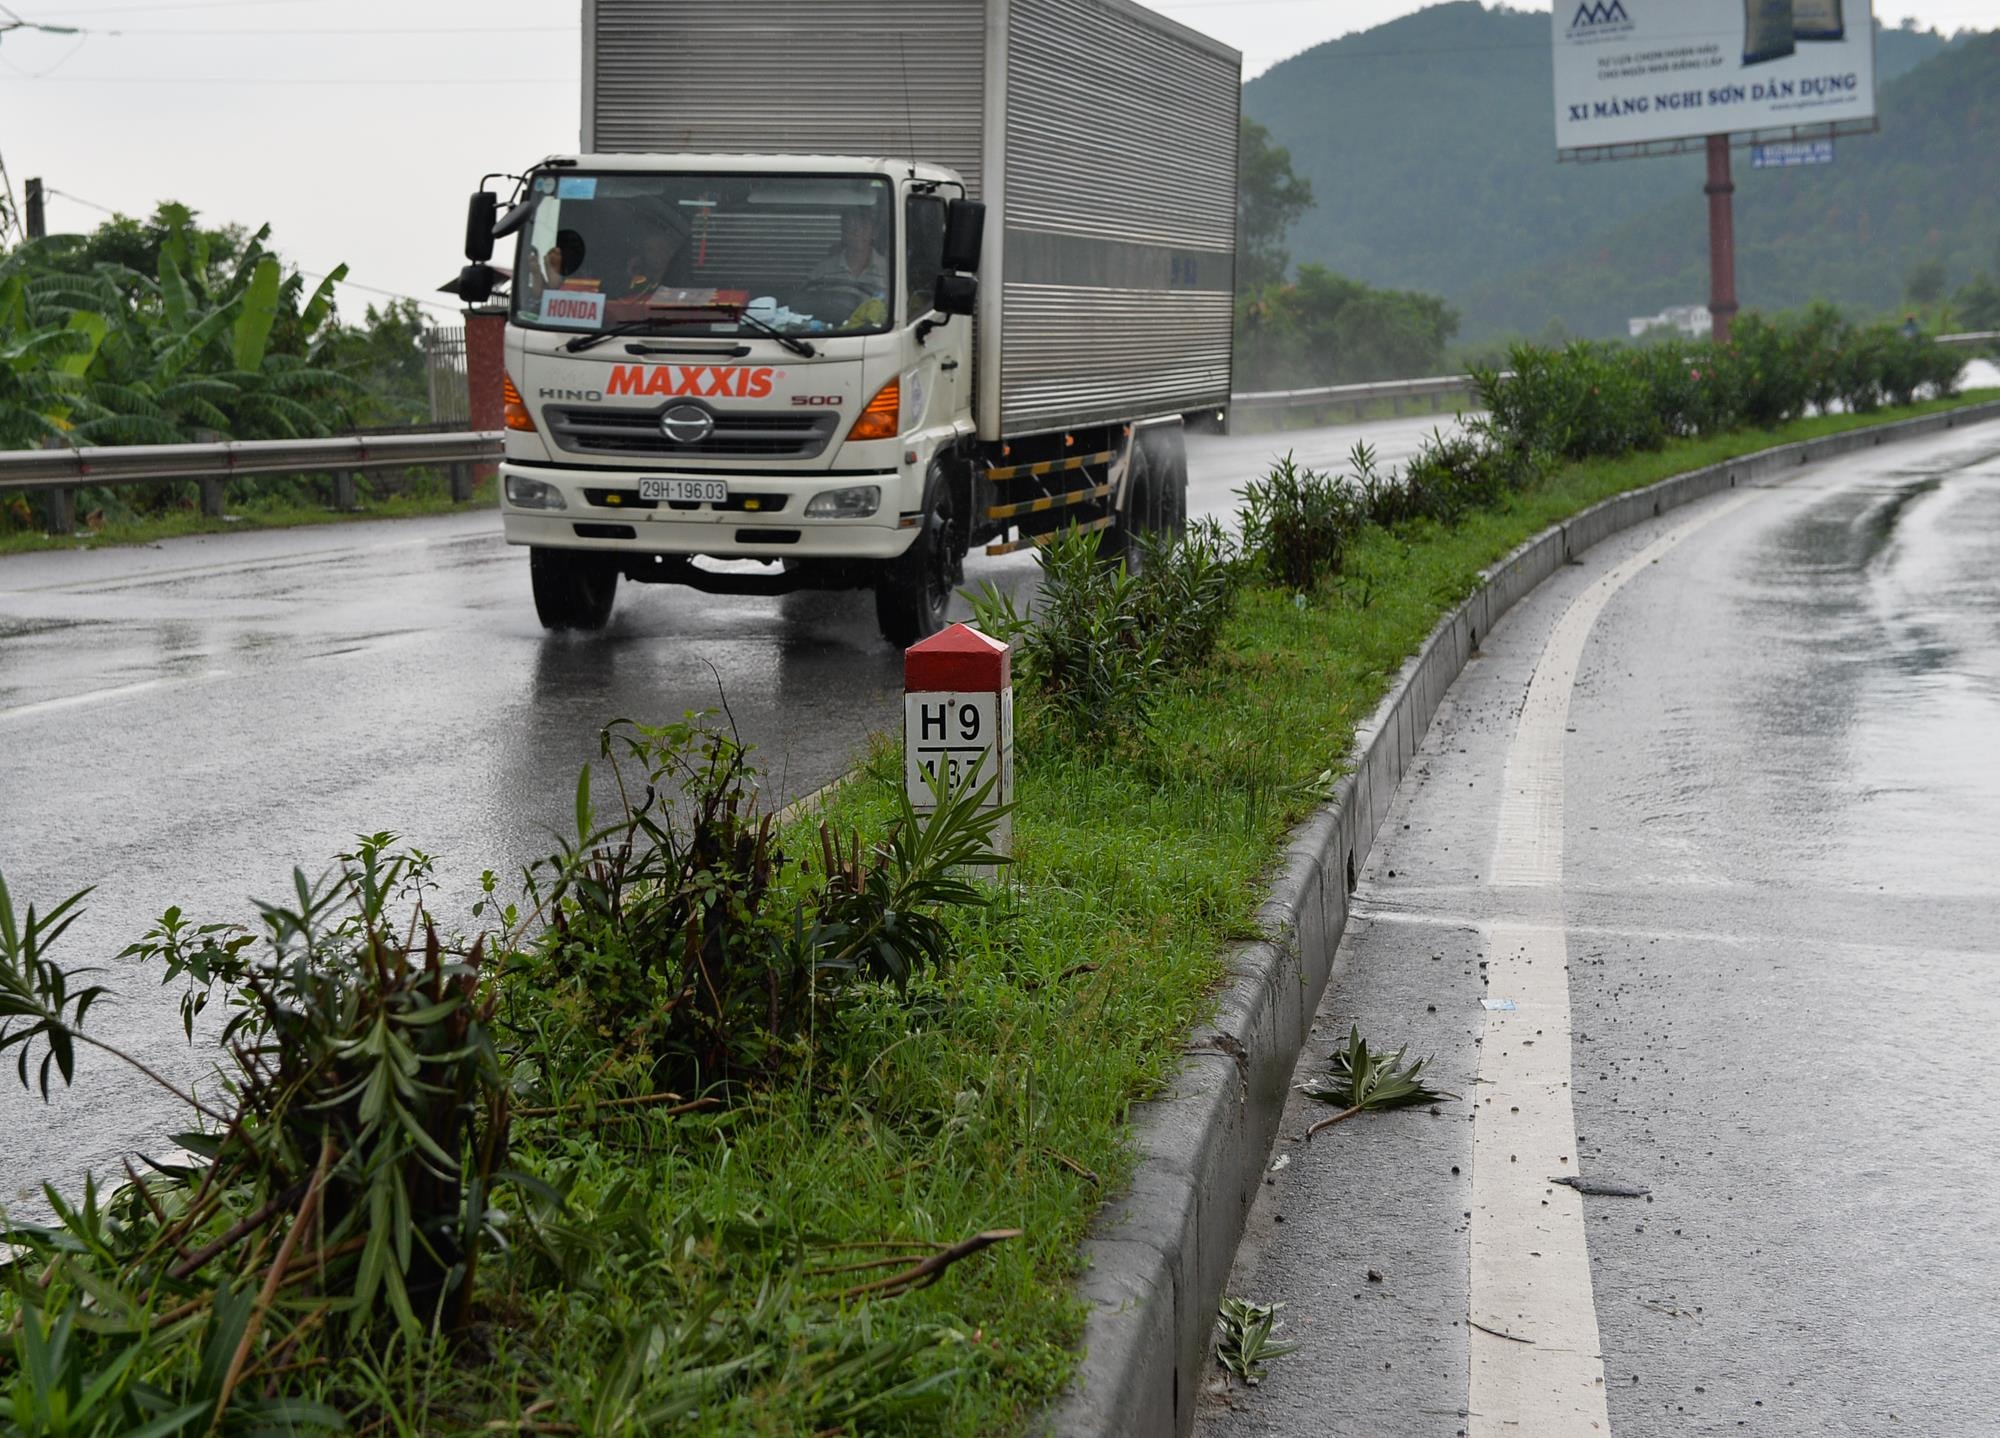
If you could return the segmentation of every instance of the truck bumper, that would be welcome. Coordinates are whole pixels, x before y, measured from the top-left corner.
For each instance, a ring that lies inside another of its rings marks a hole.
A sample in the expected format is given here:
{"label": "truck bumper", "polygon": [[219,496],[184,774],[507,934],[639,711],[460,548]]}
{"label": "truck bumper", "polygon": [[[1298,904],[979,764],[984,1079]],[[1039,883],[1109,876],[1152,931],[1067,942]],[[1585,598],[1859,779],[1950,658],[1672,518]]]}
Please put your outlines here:
{"label": "truck bumper", "polygon": [[[758,509],[680,508],[641,505],[636,498],[639,476],[502,463],[499,470],[504,536],[509,544],[632,554],[704,555],[718,558],[871,560],[898,557],[914,542],[918,532],[916,517],[905,519],[900,507],[907,476],[896,470],[866,474],[673,474],[649,470],[646,477],[727,478],[733,495],[755,495]],[[815,496],[831,490],[871,484],[882,489],[880,509],[867,519],[806,519],[804,509]],[[562,496],[563,508],[523,507],[507,499],[509,478],[517,476],[555,489]]]}

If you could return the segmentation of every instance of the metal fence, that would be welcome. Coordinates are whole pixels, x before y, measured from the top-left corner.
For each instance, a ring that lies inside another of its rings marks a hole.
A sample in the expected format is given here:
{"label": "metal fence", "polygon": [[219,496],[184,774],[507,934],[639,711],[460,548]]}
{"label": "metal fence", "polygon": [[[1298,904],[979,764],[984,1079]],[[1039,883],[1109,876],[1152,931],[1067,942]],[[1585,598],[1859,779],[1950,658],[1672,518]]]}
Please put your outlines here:
{"label": "metal fence", "polygon": [[435,423],[464,425],[470,423],[466,339],[463,325],[426,327],[422,332],[421,343],[425,355],[431,418]]}

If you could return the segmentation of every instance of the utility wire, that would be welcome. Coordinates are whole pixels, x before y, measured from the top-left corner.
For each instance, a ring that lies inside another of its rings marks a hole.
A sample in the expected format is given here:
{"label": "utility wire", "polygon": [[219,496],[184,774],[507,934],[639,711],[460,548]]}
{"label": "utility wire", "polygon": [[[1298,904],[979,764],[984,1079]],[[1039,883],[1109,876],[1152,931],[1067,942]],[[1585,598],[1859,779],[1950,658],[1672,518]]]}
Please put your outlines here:
{"label": "utility wire", "polygon": [[204,87],[269,85],[326,87],[467,86],[579,84],[577,80],[553,80],[547,75],[515,77],[405,77],[307,78],[272,76],[219,76],[213,77],[138,75],[111,75],[107,76],[23,77],[31,83],[58,85],[196,85]]}
{"label": "utility wire", "polygon": [[361,39],[375,39],[381,37],[450,37],[461,40],[495,36],[526,34],[577,34],[577,26],[528,25],[524,26],[484,26],[469,34],[461,28],[440,27],[242,28],[122,28],[97,33],[120,36],[167,37],[259,37],[282,38],[305,37],[351,37]]}
{"label": "utility wire", "polygon": [[44,195],[59,196],[116,218],[121,212],[67,192],[44,185]]}
{"label": "utility wire", "polygon": [[84,33],[79,27],[53,25],[26,20],[4,5],[0,5],[0,35],[19,30],[29,30],[52,34],[74,35]]}
{"label": "utility wire", "polygon": [[[407,300],[430,307],[455,312],[461,307],[447,302],[374,286],[344,278],[334,282],[338,285],[391,298]],[[113,217],[118,217],[124,213],[66,191],[44,186],[44,195],[60,197]],[[329,276],[324,272],[316,272],[294,266],[299,274],[309,279],[324,280]]]}
{"label": "utility wire", "polygon": [[134,13],[152,13],[176,10],[255,7],[264,8],[287,3],[316,3],[316,0],[175,0],[175,3],[104,6],[94,6],[72,11],[72,14],[87,15]]}

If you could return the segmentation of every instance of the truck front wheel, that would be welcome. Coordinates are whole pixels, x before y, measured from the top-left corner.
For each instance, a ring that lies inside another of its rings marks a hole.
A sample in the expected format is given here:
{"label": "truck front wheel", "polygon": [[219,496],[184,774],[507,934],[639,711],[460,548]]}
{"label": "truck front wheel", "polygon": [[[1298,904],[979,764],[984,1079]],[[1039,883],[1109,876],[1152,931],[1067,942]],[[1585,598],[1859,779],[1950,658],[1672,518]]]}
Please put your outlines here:
{"label": "truck front wheel", "polygon": [[531,546],[529,558],[532,585],[537,615],[542,625],[549,630],[599,630],[606,624],[613,608],[620,572],[614,559],[599,554]]}
{"label": "truck front wheel", "polygon": [[878,624],[885,639],[902,649],[940,631],[956,584],[963,580],[963,551],[948,483],[941,467],[934,464],[929,475],[923,520],[916,539],[901,556],[883,563],[878,572],[875,591]]}

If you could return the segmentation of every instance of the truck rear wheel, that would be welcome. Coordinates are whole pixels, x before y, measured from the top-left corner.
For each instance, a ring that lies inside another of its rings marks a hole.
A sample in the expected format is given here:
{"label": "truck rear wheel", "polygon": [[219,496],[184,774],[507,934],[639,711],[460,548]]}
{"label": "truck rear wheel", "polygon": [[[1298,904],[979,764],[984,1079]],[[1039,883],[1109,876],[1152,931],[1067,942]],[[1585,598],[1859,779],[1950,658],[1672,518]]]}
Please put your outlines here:
{"label": "truck rear wheel", "polygon": [[962,581],[963,548],[958,537],[950,491],[941,467],[933,465],[928,479],[923,523],[914,542],[901,556],[883,563],[878,572],[875,590],[878,624],[885,639],[902,649],[941,630],[955,586]]}
{"label": "truck rear wheel", "polygon": [[1161,427],[1142,431],[1135,437],[1124,510],[1117,523],[1101,535],[1100,551],[1107,560],[1124,560],[1129,566],[1137,564],[1137,536],[1180,537],[1186,529],[1187,462],[1183,435],[1180,429]]}
{"label": "truck rear wheel", "polygon": [[1184,430],[1164,427],[1144,432],[1155,473],[1153,532],[1179,538],[1185,534],[1187,525],[1188,466]]}
{"label": "truck rear wheel", "polygon": [[599,630],[606,624],[613,608],[620,571],[614,559],[600,554],[531,546],[529,558],[532,587],[538,619],[549,630]]}

